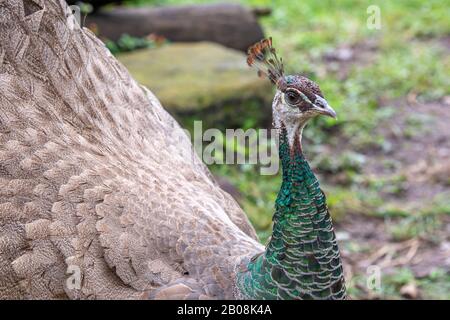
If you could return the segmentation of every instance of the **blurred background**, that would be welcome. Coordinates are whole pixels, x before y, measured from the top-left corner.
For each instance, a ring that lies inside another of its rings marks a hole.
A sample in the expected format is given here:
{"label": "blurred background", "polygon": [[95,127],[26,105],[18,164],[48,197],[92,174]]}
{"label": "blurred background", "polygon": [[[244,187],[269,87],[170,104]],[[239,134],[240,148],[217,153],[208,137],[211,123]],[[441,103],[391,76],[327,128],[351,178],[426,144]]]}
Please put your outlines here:
{"label": "blurred background", "polygon": [[[350,296],[355,299],[450,299],[450,4],[448,0],[412,1],[324,1],[243,0],[230,2],[165,0],[98,1],[75,2],[80,7],[83,23],[102,39],[111,51],[130,71],[137,80],[151,89],[170,113],[187,129],[192,130],[194,120],[203,120],[203,128],[270,128],[273,90],[267,80],[258,79],[255,72],[245,65],[245,49],[265,36],[271,36],[288,72],[304,74],[319,83],[326,98],[338,113],[338,121],[318,117],[304,132],[304,148],[327,196],[343,258]],[[281,181],[279,175],[261,175],[257,165],[210,165],[211,170],[224,189],[240,203],[258,232],[262,243],[266,242],[270,234],[274,203]],[[228,141],[227,146],[243,153],[249,151]],[[381,272],[381,287],[376,286],[376,270]]]}

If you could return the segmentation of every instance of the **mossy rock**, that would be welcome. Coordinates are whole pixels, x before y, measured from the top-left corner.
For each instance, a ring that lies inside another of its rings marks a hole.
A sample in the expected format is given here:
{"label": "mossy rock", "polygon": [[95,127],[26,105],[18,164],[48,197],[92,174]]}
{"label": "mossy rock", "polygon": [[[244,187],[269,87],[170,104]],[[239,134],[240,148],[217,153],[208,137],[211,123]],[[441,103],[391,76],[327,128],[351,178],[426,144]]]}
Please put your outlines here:
{"label": "mossy rock", "polygon": [[222,128],[257,126],[263,126],[270,123],[273,92],[268,80],[258,78],[255,71],[246,66],[246,57],[241,52],[208,42],[199,43],[176,43],[157,48],[144,49],[118,55],[118,59],[124,64],[138,82],[148,87],[160,100],[164,107],[186,126],[190,127],[193,120],[203,120],[207,126]]}

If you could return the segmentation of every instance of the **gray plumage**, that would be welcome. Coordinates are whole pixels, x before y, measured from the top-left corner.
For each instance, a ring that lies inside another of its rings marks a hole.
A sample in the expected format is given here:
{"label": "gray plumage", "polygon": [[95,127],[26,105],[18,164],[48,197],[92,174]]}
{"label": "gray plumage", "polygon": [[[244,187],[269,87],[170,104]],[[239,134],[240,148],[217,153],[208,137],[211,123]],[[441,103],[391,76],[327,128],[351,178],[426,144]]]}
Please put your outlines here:
{"label": "gray plumage", "polygon": [[[152,93],[137,84],[123,67],[90,31],[77,27],[66,13],[66,2],[53,0],[0,0],[0,299],[80,298],[85,299],[186,298],[233,298],[234,269],[242,257],[248,257],[264,249],[256,240],[255,232],[237,203],[215,183],[208,170],[193,152],[189,139]],[[82,276],[80,289],[67,288],[68,269],[79,268]]]}

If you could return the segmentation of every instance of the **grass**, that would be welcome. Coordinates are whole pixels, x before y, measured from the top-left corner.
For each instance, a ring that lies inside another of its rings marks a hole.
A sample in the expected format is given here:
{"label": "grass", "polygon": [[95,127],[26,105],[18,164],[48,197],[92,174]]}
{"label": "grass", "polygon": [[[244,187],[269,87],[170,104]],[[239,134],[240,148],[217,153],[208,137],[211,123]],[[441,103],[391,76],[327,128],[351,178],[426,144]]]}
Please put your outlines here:
{"label": "grass", "polygon": [[[369,297],[379,299],[379,298],[390,299],[401,299],[402,297],[401,293],[403,289],[411,285],[417,289],[417,296],[410,298],[419,299],[437,299],[446,300],[450,299],[450,277],[443,269],[437,268],[431,271],[429,276],[418,279],[416,278],[411,270],[407,268],[400,268],[389,274],[381,277],[381,287],[368,293]],[[368,276],[362,275],[358,275],[350,281],[352,284],[348,290],[348,293],[353,296],[358,296],[367,295],[365,287],[368,280]]]}
{"label": "grass", "polygon": [[[442,227],[442,217],[450,215],[450,201],[447,195],[437,197],[427,205],[417,210],[404,210],[398,209],[397,213],[402,212],[402,217],[399,221],[392,223],[388,229],[394,239],[399,241],[419,237],[423,238],[429,241],[439,243],[441,239],[434,233]],[[386,210],[383,215],[386,217],[388,212]]]}

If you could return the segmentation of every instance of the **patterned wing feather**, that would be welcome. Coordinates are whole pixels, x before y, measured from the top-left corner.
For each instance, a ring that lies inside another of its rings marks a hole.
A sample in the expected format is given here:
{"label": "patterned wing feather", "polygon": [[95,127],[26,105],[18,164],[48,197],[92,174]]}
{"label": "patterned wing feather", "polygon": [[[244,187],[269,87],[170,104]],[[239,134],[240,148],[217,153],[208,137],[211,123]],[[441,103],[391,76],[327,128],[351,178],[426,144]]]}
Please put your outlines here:
{"label": "patterned wing feather", "polygon": [[81,29],[66,18],[66,4],[61,0],[0,1],[0,298],[137,298],[148,292],[176,283],[195,283],[191,297],[232,297],[232,275],[236,257],[260,248],[254,231],[243,212],[232,198],[218,187],[207,169],[194,154],[187,136],[151,93],[137,84],[97,38],[87,30]]}

